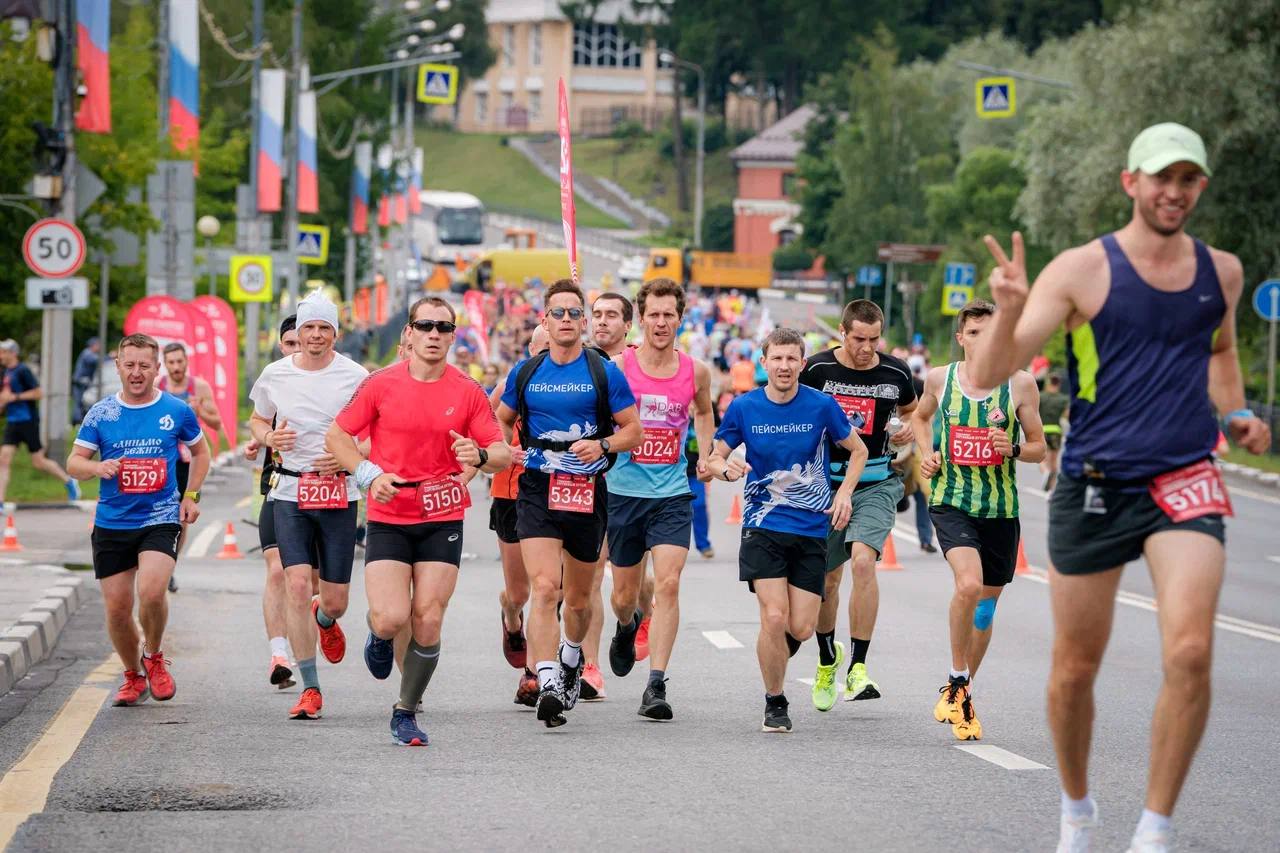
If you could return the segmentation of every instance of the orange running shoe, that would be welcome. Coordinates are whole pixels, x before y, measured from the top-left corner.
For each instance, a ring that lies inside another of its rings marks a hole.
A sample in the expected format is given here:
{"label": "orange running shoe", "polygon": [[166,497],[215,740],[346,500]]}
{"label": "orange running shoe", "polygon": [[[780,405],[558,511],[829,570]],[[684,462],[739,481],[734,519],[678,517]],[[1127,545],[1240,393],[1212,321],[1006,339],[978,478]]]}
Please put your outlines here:
{"label": "orange running shoe", "polygon": [[[345,635],[336,619],[331,627],[326,628],[320,624],[317,618],[316,622],[319,633],[320,646],[324,657],[328,662],[336,664],[342,661],[345,655],[346,645]],[[319,599],[313,599],[312,608],[313,618],[318,617],[319,607]]]}
{"label": "orange running shoe", "polygon": [[636,660],[641,661],[645,660],[649,655],[649,643],[650,617],[646,616],[641,622],[636,634],[635,642]]}
{"label": "orange running shoe", "polygon": [[289,660],[285,657],[281,656],[273,656],[271,660],[271,670],[269,676],[269,680],[271,684],[279,689],[284,689],[294,686],[295,682],[292,678],[292,671]]}
{"label": "orange running shoe", "polygon": [[537,677],[529,670],[525,668],[519,680],[517,691],[513,703],[533,708],[536,706],[540,688]]}
{"label": "orange running shoe", "polygon": [[167,668],[170,661],[164,660],[162,651],[157,651],[153,655],[143,655],[143,662],[152,697],[158,701],[167,701],[175,695],[176,689],[175,683]]}
{"label": "orange running shoe", "polygon": [[290,719],[299,720],[312,720],[319,719],[321,715],[322,699],[320,691],[315,688],[307,688],[302,693],[298,702],[289,713]]}
{"label": "orange running shoe", "polygon": [[150,694],[146,676],[134,670],[125,670],[124,675],[124,681],[118,690],[112,704],[117,707],[134,706],[146,700]]}
{"label": "orange running shoe", "polygon": [[606,692],[601,672],[595,663],[587,663],[581,677],[580,700],[585,701],[601,701],[607,698]]}

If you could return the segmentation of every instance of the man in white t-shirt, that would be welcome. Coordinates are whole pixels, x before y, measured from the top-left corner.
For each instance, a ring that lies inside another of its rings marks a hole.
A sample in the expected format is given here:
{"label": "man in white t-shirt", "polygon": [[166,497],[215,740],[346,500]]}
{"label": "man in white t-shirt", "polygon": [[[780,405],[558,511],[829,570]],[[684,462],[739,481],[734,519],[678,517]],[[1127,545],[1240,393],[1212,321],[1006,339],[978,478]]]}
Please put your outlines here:
{"label": "man in white t-shirt", "polygon": [[[280,454],[269,497],[274,503],[274,519],[277,542],[287,581],[286,622],[290,644],[296,655],[304,689],[299,701],[290,712],[290,719],[317,719],[322,706],[315,657],[318,630],[320,647],[329,663],[339,663],[345,655],[345,637],[337,621],[346,611],[354,553],[359,491],[325,449],[325,432],[368,374],[368,370],[334,350],[338,329],[337,308],[322,294],[316,293],[298,303],[297,322],[301,351],[266,366],[249,394],[255,406],[250,426],[255,440]],[[312,554],[320,555],[320,596],[312,600]]]}

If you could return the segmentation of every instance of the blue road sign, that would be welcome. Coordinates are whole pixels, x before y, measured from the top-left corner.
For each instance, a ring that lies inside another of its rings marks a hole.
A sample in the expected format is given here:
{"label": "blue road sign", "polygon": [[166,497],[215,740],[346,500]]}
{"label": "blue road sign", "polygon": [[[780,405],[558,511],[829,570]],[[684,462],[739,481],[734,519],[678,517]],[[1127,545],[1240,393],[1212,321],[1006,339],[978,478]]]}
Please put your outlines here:
{"label": "blue road sign", "polygon": [[1272,279],[1263,282],[1255,290],[1253,296],[1253,305],[1257,313],[1265,320],[1272,322],[1280,321],[1280,279]]}
{"label": "blue road sign", "polygon": [[883,283],[882,272],[881,268],[877,265],[865,265],[859,267],[856,280],[858,285],[869,286],[879,286]]}
{"label": "blue road sign", "polygon": [[975,284],[976,268],[974,264],[960,263],[948,263],[945,268],[944,279],[944,284],[951,285],[959,285],[971,287]]}

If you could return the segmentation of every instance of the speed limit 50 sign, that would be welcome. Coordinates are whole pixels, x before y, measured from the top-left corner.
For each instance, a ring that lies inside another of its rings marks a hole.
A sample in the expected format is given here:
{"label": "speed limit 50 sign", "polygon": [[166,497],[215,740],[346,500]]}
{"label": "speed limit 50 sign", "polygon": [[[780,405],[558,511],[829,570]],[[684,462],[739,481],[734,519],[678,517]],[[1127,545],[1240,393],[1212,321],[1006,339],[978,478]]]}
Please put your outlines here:
{"label": "speed limit 50 sign", "polygon": [[84,236],[74,224],[57,218],[47,218],[37,222],[27,231],[23,241],[23,257],[30,269],[43,278],[62,278],[70,276],[81,268],[86,256],[86,246]]}

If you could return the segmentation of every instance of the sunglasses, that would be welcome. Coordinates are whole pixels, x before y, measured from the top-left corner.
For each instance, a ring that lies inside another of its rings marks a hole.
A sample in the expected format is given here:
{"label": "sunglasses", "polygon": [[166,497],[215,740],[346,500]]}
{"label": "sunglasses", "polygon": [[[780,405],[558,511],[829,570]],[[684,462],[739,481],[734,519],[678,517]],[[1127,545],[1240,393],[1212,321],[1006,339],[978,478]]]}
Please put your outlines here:
{"label": "sunglasses", "polygon": [[454,322],[433,320],[416,320],[409,323],[413,329],[425,333],[429,333],[437,329],[442,334],[450,334],[456,331],[457,326]]}
{"label": "sunglasses", "polygon": [[581,308],[571,308],[557,307],[549,309],[547,313],[556,320],[563,319],[567,313],[571,320],[579,320],[583,318],[586,312]]}

